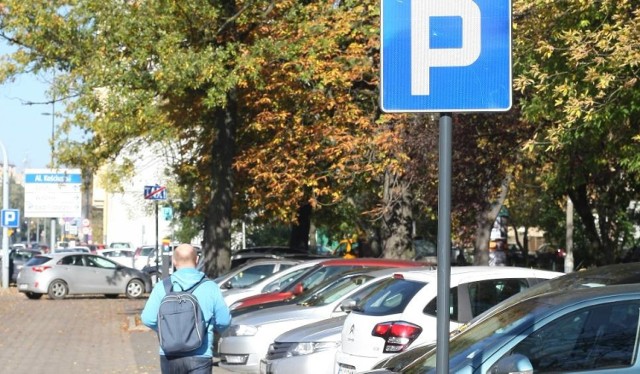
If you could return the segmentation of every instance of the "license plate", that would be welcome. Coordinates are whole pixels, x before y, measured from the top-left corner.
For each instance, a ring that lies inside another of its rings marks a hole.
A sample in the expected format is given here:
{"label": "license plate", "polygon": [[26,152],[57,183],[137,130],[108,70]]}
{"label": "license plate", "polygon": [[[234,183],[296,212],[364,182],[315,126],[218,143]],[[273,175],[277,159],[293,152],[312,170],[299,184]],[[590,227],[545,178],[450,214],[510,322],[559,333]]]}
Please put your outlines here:
{"label": "license plate", "polygon": [[339,364],[338,370],[338,374],[355,374],[356,372],[354,367],[349,367],[342,364]]}
{"label": "license plate", "polygon": [[271,365],[264,360],[261,360],[260,363],[260,374],[269,374],[270,366]]}
{"label": "license plate", "polygon": [[18,288],[21,290],[29,289],[28,288],[28,284],[19,284]]}

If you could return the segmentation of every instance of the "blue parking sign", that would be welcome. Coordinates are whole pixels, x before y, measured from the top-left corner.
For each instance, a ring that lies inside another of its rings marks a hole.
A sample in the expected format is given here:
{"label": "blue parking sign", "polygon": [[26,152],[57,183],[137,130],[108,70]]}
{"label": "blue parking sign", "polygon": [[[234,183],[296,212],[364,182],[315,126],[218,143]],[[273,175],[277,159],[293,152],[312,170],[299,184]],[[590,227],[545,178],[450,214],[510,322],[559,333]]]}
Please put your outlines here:
{"label": "blue parking sign", "polygon": [[19,209],[1,209],[1,227],[15,228],[19,227],[20,218]]}
{"label": "blue parking sign", "polygon": [[381,108],[387,112],[446,112],[501,111],[509,110],[512,104],[511,73],[511,0],[382,0],[381,53]]}

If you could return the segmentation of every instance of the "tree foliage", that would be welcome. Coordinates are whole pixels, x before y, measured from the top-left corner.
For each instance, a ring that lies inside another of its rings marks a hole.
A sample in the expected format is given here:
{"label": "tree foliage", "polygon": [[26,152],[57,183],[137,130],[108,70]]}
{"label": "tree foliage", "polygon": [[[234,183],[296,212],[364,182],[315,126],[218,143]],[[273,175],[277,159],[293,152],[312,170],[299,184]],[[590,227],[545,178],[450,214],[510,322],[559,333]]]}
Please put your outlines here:
{"label": "tree foliage", "polygon": [[515,89],[523,95],[522,109],[525,119],[538,126],[527,147],[539,170],[546,192],[560,200],[568,194],[585,229],[590,250],[600,264],[613,260],[618,245],[628,232],[624,224],[624,217],[630,200],[636,198],[639,185],[638,172],[638,122],[640,106],[639,72],[640,50],[640,7],[637,2],[624,0],[607,0],[595,2],[525,0],[514,3],[515,35]]}

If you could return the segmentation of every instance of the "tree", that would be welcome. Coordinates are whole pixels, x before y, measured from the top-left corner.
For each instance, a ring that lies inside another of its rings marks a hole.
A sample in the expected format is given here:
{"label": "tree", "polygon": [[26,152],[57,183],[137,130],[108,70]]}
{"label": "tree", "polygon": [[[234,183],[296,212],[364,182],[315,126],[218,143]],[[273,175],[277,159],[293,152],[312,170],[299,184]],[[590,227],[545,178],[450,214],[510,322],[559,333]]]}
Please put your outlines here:
{"label": "tree", "polygon": [[523,94],[522,110],[525,119],[537,126],[536,133],[532,136],[527,148],[534,159],[547,192],[560,201],[566,196],[571,199],[584,227],[588,242],[587,251],[596,257],[596,263],[608,263],[614,259],[619,245],[629,233],[625,222],[630,199],[636,199],[640,181],[638,177],[638,121],[640,110],[639,77],[637,63],[640,59],[640,10],[637,2],[622,0],[607,0],[595,2],[584,2],[523,0],[514,3],[515,36],[514,51],[515,89]]}
{"label": "tree", "polygon": [[[377,106],[377,27],[379,11],[375,2],[337,1],[334,6],[322,3],[289,1],[275,3],[267,1],[240,2],[226,1],[163,2],[145,1],[39,1],[26,5],[16,1],[5,1],[0,26],[0,36],[19,48],[0,68],[0,81],[21,73],[56,70],[52,94],[57,98],[67,98],[67,119],[60,127],[62,132],[77,127],[87,132],[82,142],[63,142],[56,147],[58,162],[92,171],[122,155],[123,148],[134,155],[150,144],[166,141],[180,150],[172,165],[180,184],[191,187],[193,216],[203,217],[206,271],[214,276],[228,268],[231,220],[243,213],[233,208],[243,208],[293,223],[299,207],[309,204],[315,208],[344,201],[347,191],[363,187],[353,180],[368,180],[372,162],[384,164],[388,159],[363,160],[360,153],[369,146],[371,129],[379,116]],[[133,163],[125,157],[113,174],[130,175]]]}

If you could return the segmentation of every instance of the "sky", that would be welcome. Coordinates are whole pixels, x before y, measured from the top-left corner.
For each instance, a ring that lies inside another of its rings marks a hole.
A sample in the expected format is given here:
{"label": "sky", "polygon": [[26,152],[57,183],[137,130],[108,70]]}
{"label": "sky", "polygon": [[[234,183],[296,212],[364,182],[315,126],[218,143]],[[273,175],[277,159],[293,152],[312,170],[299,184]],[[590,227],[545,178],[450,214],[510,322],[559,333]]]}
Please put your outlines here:
{"label": "sky", "polygon": [[[24,102],[48,102],[47,92],[49,85],[47,81],[50,77],[46,76],[22,75],[13,82],[9,82],[0,86],[0,142],[5,146],[9,165],[14,165],[18,170],[23,171],[28,168],[34,169],[48,167],[51,156],[51,148],[50,141],[53,124],[51,114],[52,108],[51,104],[33,105],[25,105]],[[6,45],[0,44],[0,54],[5,55],[9,50]],[[56,116],[55,121],[61,123],[62,119]],[[56,112],[60,113],[61,107],[56,107]]]}

